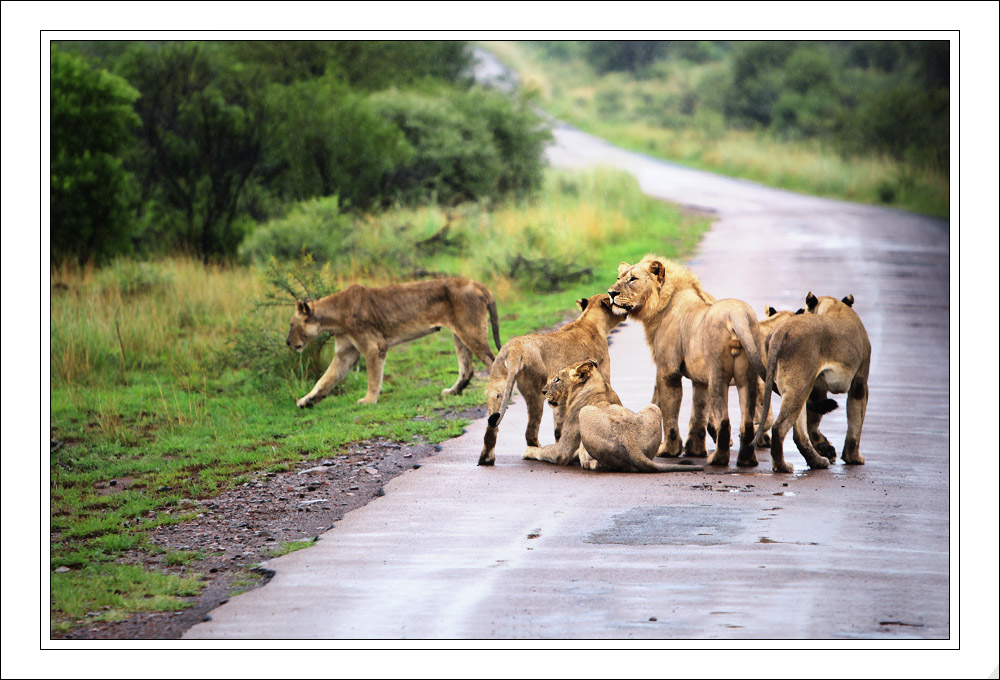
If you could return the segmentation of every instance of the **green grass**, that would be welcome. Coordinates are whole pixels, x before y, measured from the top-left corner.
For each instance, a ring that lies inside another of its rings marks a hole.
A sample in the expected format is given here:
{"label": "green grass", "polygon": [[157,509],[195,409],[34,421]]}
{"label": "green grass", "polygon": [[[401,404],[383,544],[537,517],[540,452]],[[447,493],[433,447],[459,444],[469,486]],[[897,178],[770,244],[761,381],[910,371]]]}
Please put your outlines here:
{"label": "green grass", "polygon": [[279,557],[311,546],[315,544],[316,540],[314,537],[313,539],[309,539],[285,542],[273,549],[269,553],[271,557]]}
{"label": "green grass", "polygon": [[689,166],[799,192],[872,204],[883,204],[944,218],[949,217],[949,179],[946,173],[902,163],[881,155],[844,157],[834,149],[814,141],[779,139],[767,133],[728,129],[721,115],[706,105],[685,116],[684,101],[711,100],[725,76],[723,62],[698,65],[673,63],[656,77],[640,81],[632,80],[617,72],[598,77],[581,59],[563,61],[545,58],[530,42],[489,42],[483,44],[519,73],[524,87],[538,92],[543,106],[554,116],[622,147]]}
{"label": "green grass", "polygon": [[[247,266],[215,267],[182,258],[141,264],[124,260],[102,270],[63,268],[52,271],[51,437],[64,444],[50,455],[51,550],[53,631],[131,612],[185,606],[200,584],[187,578],[117,563],[136,549],[156,559],[165,568],[186,566],[197,554],[157,550],[147,538],[152,529],[192,518],[191,500],[208,498],[267,472],[290,470],[300,461],[339,455],[352,443],[378,437],[399,442],[438,442],[459,435],[468,421],[433,417],[445,409],[460,410],[484,403],[484,381],[478,377],[461,396],[442,397],[440,391],[455,382],[457,363],[450,333],[439,333],[392,349],[387,357],[383,390],[376,407],[355,404],[367,388],[363,360],[326,400],[309,410],[298,410],[294,400],[307,392],[332,356],[332,342],[326,345],[313,368],[306,354],[293,354],[283,344],[292,305],[259,308],[254,304],[270,290],[261,272]],[[379,284],[407,278],[415,267],[473,277],[484,282],[497,296],[502,340],[547,327],[573,314],[576,299],[603,290],[614,280],[619,261],[634,261],[651,251],[680,259],[691,253],[707,221],[684,216],[672,206],[643,196],[634,180],[621,172],[597,171],[585,173],[550,172],[542,195],[530,203],[439,209],[398,210],[358,219],[361,247],[325,268],[339,286],[364,279]],[[571,268],[589,267],[594,274],[554,292],[544,292],[544,282],[509,275],[504,266],[517,254]],[[450,223],[451,233],[464,244],[459,250],[413,255],[414,244]],[[252,366],[239,363],[249,336],[264,338]]]}

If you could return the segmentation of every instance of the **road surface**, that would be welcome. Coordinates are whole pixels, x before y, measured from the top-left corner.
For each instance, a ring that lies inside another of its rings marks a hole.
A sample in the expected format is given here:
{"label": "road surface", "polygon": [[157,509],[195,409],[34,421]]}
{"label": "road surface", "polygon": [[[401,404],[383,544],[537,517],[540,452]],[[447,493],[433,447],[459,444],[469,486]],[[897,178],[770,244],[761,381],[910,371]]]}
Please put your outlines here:
{"label": "road surface", "polygon": [[[479,419],[420,468],[390,481],[383,496],[346,516],[314,546],[266,563],[276,574],[266,586],[233,598],[188,632],[186,638],[469,639],[765,639],[770,640],[949,639],[955,593],[949,592],[949,235],[947,222],[898,211],[804,196],[675,166],[620,150],[571,128],[559,127],[549,157],[554,166],[614,165],[633,172],[650,195],[712,212],[717,219],[688,263],[715,297],[739,297],[762,313],[765,305],[798,309],[806,294],[853,295],[872,342],[870,398],[860,446],[868,464],[809,471],[788,437],[785,457],[797,467],[792,475],[772,475],[767,451],[759,451],[760,466],[751,471],[731,467],[694,473],[656,475],[596,473],[521,460],[526,413],[520,398],[502,421],[495,468],[476,467],[486,422]],[[654,371],[640,326],[631,322],[611,337],[612,384],[627,406],[635,411],[650,400]],[[839,452],[846,432],[842,394],[841,408],[826,417],[823,429]],[[685,432],[691,391],[687,382],[680,428]],[[542,427],[543,444],[553,441],[549,409]],[[608,272],[595,290],[614,282],[615,272]]]}

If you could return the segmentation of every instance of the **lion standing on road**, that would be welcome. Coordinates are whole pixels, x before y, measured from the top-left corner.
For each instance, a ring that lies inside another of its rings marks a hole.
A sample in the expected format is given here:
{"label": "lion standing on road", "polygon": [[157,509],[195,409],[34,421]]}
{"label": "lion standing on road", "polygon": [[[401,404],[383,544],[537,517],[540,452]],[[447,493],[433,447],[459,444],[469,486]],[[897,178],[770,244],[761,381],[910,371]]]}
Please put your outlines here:
{"label": "lion standing on road", "polygon": [[[488,423],[478,464],[488,466],[495,464],[495,448],[499,425],[508,407],[515,383],[527,404],[529,419],[525,434],[527,446],[538,446],[538,433],[545,403],[542,391],[549,376],[568,364],[590,358],[596,359],[599,370],[610,380],[610,364],[607,335],[625,319],[612,311],[609,297],[604,293],[576,300],[582,312],[577,319],[554,332],[524,335],[510,339],[501,349],[492,366],[487,387]],[[563,416],[559,408],[555,410],[556,440],[560,439]]]}
{"label": "lion standing on road", "polygon": [[758,387],[757,377],[766,375],[762,361],[762,336],[756,317],[747,303],[733,299],[718,300],[702,290],[699,280],[686,268],[656,255],[648,255],[637,264],[620,263],[618,281],[609,289],[614,311],[638,319],[643,325],[657,371],[654,398],[661,410],[665,437],[659,451],[661,456],[678,456],[682,450],[678,426],[678,416],[682,394],[681,377],[692,380],[694,390],[693,405],[685,454],[691,456],[705,455],[705,433],[706,427],[716,440],[716,450],[707,462],[711,465],[729,465],[731,428],[728,413],[728,388],[733,381],[738,389],[741,407],[740,446],[737,462],[739,466],[756,466],[753,417]]}
{"label": "lion standing on road", "polygon": [[792,315],[777,327],[767,342],[768,365],[764,394],[764,413],[754,441],[759,441],[764,432],[772,388],[776,386],[782,395],[781,408],[771,427],[771,447],[772,467],[775,472],[791,472],[795,469],[783,459],[783,441],[789,428],[793,428],[793,441],[811,468],[826,468],[836,458],[836,451],[818,431],[821,414],[807,408],[807,402],[825,400],[828,392],[847,393],[847,412],[848,430],[842,454],[845,464],[864,464],[864,457],[860,452],[860,438],[867,405],[871,347],[867,332],[853,308],[853,295],[839,300],[832,297],[817,298],[809,293],[806,300],[809,313]]}
{"label": "lion standing on road", "polygon": [[455,277],[405,283],[376,288],[355,284],[335,294],[313,301],[298,301],[285,344],[299,352],[312,340],[324,332],[331,332],[335,341],[335,356],[327,370],[309,393],[296,402],[300,408],[311,407],[326,397],[363,355],[366,362],[368,382],[367,394],[357,403],[372,404],[377,402],[382,386],[385,357],[390,347],[422,337],[446,327],[452,330],[459,367],[459,376],[454,385],[442,391],[443,395],[460,394],[473,377],[473,355],[490,367],[494,359],[487,339],[487,318],[498,350],[501,346],[495,298],[483,284],[466,278]]}

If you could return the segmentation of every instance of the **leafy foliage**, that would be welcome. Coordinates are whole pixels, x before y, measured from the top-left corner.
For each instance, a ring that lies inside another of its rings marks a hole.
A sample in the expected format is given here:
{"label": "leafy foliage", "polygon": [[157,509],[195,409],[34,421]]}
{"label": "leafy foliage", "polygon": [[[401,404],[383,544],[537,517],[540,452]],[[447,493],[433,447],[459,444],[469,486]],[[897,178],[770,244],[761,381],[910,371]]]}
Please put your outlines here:
{"label": "leafy foliage", "polygon": [[51,256],[53,260],[72,258],[82,261],[92,258],[101,261],[131,250],[132,227],[127,210],[131,177],[123,166],[120,154],[130,141],[131,131],[140,122],[132,107],[140,94],[126,82],[102,69],[94,68],[81,57],[53,48],[51,53],[50,128],[51,152],[50,214],[51,224]]}

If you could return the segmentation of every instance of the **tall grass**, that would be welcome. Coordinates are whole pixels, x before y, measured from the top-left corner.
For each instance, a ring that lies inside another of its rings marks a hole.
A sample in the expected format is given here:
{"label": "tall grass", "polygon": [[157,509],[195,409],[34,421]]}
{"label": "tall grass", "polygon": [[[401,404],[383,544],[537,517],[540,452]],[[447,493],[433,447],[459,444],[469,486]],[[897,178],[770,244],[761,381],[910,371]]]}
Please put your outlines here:
{"label": "tall grass", "polygon": [[[297,410],[294,400],[309,390],[315,379],[303,358],[284,347],[284,335],[295,304],[257,305],[273,288],[268,282],[271,264],[212,266],[184,256],[152,262],[119,261],[102,269],[66,265],[51,270],[51,437],[62,444],[50,454],[51,563],[53,570],[52,608],[56,631],[79,624],[86,613],[100,611],[102,618],[119,618],[145,606],[171,609],[200,586],[158,573],[148,583],[139,572],[123,573],[115,563],[126,551],[149,548],[147,533],[158,525],[183,521],[190,514],[178,501],[207,497],[270,470],[286,470],[297,460],[335,455],[352,443],[376,437],[399,441],[439,441],[459,434],[468,421],[435,417],[443,409],[463,409],[484,402],[480,377],[461,396],[441,397],[440,390],[453,382],[457,365],[450,336],[442,332],[392,349],[387,360],[382,398],[376,408],[356,405],[366,386],[364,365],[358,365],[326,400],[310,411]],[[682,216],[674,207],[644,196],[633,178],[621,172],[599,170],[586,173],[549,172],[542,194],[532,203],[400,209],[355,218],[341,242],[331,243],[321,272],[331,290],[357,282],[380,285],[434,273],[470,276],[486,283],[497,299],[503,340],[548,326],[570,315],[576,299],[604,289],[614,280],[618,261],[639,259],[650,250],[681,258],[690,253],[707,222]],[[550,292],[537,280],[509,270],[511,258],[518,255],[549,266],[548,272],[590,268],[591,275],[567,280]],[[107,589],[146,592],[150,597],[121,599]],[[315,360],[320,372],[331,359],[330,343]],[[180,556],[162,557],[163,569],[175,564]],[[253,367],[243,358],[257,356]]]}

